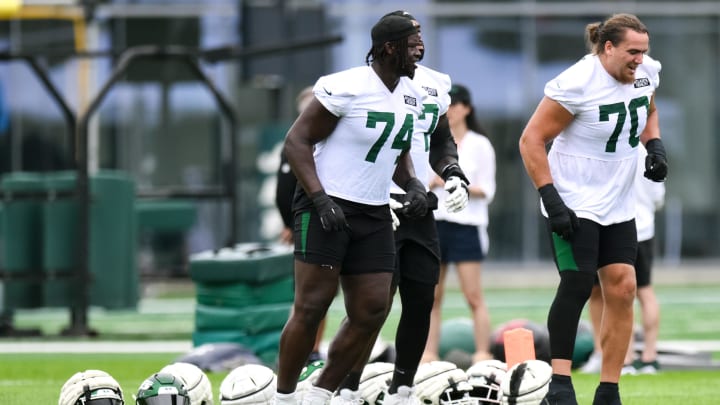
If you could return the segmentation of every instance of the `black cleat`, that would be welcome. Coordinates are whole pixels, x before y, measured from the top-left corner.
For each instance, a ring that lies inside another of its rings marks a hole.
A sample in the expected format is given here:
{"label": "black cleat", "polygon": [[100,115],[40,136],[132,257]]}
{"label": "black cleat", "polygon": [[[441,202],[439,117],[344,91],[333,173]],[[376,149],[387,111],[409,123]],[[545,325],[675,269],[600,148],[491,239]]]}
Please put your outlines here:
{"label": "black cleat", "polygon": [[548,392],[543,400],[542,399],[541,405],[578,405],[575,395],[574,391],[564,390],[562,391]]}

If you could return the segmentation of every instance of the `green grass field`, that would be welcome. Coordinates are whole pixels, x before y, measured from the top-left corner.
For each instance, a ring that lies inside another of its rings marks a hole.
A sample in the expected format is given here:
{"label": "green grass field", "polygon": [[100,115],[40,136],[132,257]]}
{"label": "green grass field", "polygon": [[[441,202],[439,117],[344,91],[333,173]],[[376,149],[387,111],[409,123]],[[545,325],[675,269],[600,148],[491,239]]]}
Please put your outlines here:
{"label": "green grass field", "polygon": [[[60,387],[75,371],[91,368],[102,369],[111,373],[122,386],[127,403],[132,404],[132,395],[143,380],[148,376],[176,358],[179,354],[156,354],[140,355],[114,354],[0,354],[0,403],[4,405],[27,404],[56,404]],[[621,394],[625,405],[713,404],[720,393],[717,383],[720,379],[720,370],[716,371],[666,371],[654,376],[640,376],[624,377],[621,381]],[[597,381],[597,375],[575,374],[573,377],[580,405],[590,404]],[[226,373],[208,373],[215,395]]]}
{"label": "green grass field", "polygon": [[[77,371],[92,368],[105,370],[114,376],[123,386],[128,403],[133,404],[132,395],[145,378],[179,356],[183,353],[117,354],[66,354],[38,353],[22,354],[0,353],[0,405],[55,404],[63,382]],[[193,314],[194,302],[192,289],[179,290],[173,289],[143,300],[138,311],[109,311],[93,308],[89,315],[91,326],[100,332],[100,336],[91,340],[189,340],[193,327]],[[662,308],[661,340],[720,340],[720,317],[716,316],[720,301],[720,285],[691,285],[659,286],[657,290]],[[664,370],[660,375],[623,377],[621,391],[625,405],[700,404],[712,404],[720,394],[720,370],[706,371],[682,371]],[[553,288],[490,288],[485,291],[494,327],[509,320],[522,318],[543,323],[553,295]],[[68,322],[67,310],[19,310],[16,319],[16,326],[41,328],[46,336],[34,340],[41,341],[74,340],[70,338],[58,339],[57,334]],[[444,319],[468,317],[468,310],[461,294],[457,289],[448,289],[444,308]],[[577,374],[574,377],[579,404],[590,404],[598,376]],[[342,319],[344,311],[339,298],[330,309],[325,337],[329,339]],[[396,299],[392,313],[382,332],[382,337],[390,342],[393,338],[400,308]],[[210,374],[215,395],[226,373]],[[13,339],[0,340],[0,344]]]}

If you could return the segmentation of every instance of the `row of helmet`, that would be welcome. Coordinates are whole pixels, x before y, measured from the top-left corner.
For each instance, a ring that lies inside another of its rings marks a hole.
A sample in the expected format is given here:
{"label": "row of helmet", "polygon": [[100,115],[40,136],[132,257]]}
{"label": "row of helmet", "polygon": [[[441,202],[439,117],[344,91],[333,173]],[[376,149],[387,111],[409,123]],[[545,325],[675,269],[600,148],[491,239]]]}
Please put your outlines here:
{"label": "row of helmet", "polygon": [[[552,372],[551,366],[541,360],[530,360],[517,364],[508,370],[505,363],[498,360],[487,360],[476,363],[465,371],[448,361],[435,361],[421,364],[417,371],[414,382],[414,394],[423,404],[443,405],[516,404],[539,404],[547,391]],[[143,381],[134,397],[135,405],[213,405],[212,386],[206,374],[198,367],[190,363],[179,362],[166,366]],[[218,398],[221,405],[258,405],[271,403],[276,390],[277,379],[273,370],[261,364],[246,364],[233,369],[223,380],[220,386]],[[131,403],[124,399],[121,387],[112,376],[102,370],[88,370],[74,374],[61,389],[58,405],[122,405]],[[359,392],[366,404],[381,405],[393,374],[394,364],[386,362],[374,362],[366,366],[360,379]],[[296,391],[296,397],[300,403],[304,394],[317,380],[324,365],[323,361],[312,362],[302,370]]]}
{"label": "row of helmet", "polygon": [[[178,362],[164,367],[158,372],[151,375],[141,383],[134,397],[135,405],[213,405],[211,384],[205,373],[194,364]],[[91,369],[75,373],[65,382],[60,391],[58,405],[122,405],[131,403],[125,399],[121,386],[111,375],[104,371]]]}
{"label": "row of helmet", "polygon": [[[456,364],[446,361],[436,361],[420,364],[414,380],[414,396],[423,404],[438,405],[527,404],[527,405],[540,404],[547,392],[552,374],[552,367],[543,360],[529,360],[515,365],[508,370],[506,363],[498,360],[485,360],[477,363],[465,370],[458,368]],[[371,405],[382,405],[393,374],[395,364],[384,362],[373,362],[365,367],[361,376],[358,392],[364,403]],[[296,396],[299,404],[304,394],[317,381],[323,365],[322,360],[308,365],[301,374],[296,391]]]}

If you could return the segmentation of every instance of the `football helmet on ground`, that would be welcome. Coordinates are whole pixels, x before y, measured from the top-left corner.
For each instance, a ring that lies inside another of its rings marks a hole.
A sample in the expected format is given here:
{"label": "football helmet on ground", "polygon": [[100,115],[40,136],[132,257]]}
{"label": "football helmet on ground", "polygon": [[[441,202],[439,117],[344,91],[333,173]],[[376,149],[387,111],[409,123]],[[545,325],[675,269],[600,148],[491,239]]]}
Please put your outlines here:
{"label": "football helmet on ground", "polygon": [[295,391],[298,403],[300,403],[305,393],[309,390],[319,377],[325,364],[324,360],[316,360],[306,365],[301,371]]}
{"label": "football helmet on ground", "polygon": [[159,372],[154,374],[146,379],[140,386],[136,395],[136,405],[190,405],[190,398],[184,383],[180,378],[168,373]]}
{"label": "football helmet on ground", "polygon": [[366,404],[373,405],[378,405],[382,404],[384,395],[392,379],[395,364],[386,362],[373,362],[366,365],[362,373],[358,389],[362,398]]}
{"label": "football helmet on ground", "polygon": [[468,383],[468,379],[464,370],[460,369],[453,363],[445,361],[431,361],[433,362],[424,363],[419,366],[414,381],[415,395],[422,403],[430,405],[473,405],[478,403],[468,395],[473,387]]}
{"label": "football helmet on ground", "polygon": [[468,381],[472,387],[472,391],[470,393],[470,397],[475,398],[479,404],[500,404],[502,395],[502,391],[500,385],[507,372],[507,365],[503,361],[494,360],[486,360],[476,363],[467,370]]}
{"label": "football helmet on ground", "polygon": [[191,363],[177,362],[161,368],[160,372],[170,373],[181,379],[185,385],[189,396],[191,405],[213,405],[213,396],[211,384],[206,374],[197,366]]}
{"label": "football helmet on ground", "polygon": [[80,372],[77,372],[67,380],[61,388],[58,405],[124,405],[122,389],[116,380],[107,373],[101,370],[96,370],[91,369]]}
{"label": "football helmet on ground", "polygon": [[507,373],[501,384],[503,394],[502,399],[502,404],[515,404],[536,405],[540,404],[547,393],[549,388],[549,384],[552,377],[552,367],[546,362],[539,360],[528,360],[517,364],[510,368]]}
{"label": "football helmet on ground", "polygon": [[276,389],[277,379],[273,370],[264,365],[254,364],[246,364],[236,368],[229,373],[222,382],[220,386],[220,401],[221,405],[248,405],[252,404],[263,405],[272,403]]}

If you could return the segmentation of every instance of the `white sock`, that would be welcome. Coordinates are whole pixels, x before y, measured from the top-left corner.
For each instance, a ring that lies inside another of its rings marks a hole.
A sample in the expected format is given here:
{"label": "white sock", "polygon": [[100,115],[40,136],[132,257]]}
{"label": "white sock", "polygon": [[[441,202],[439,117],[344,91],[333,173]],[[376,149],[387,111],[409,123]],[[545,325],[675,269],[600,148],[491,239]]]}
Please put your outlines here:
{"label": "white sock", "polygon": [[284,394],[286,393],[282,393],[276,392],[275,395],[275,405],[298,405],[297,401],[295,397],[295,392]]}
{"label": "white sock", "polygon": [[312,386],[305,394],[300,405],[324,405],[328,404],[331,398],[333,393],[327,390],[316,386]]}

